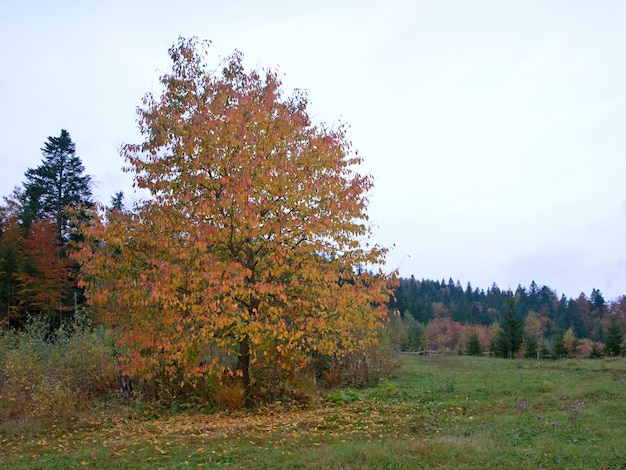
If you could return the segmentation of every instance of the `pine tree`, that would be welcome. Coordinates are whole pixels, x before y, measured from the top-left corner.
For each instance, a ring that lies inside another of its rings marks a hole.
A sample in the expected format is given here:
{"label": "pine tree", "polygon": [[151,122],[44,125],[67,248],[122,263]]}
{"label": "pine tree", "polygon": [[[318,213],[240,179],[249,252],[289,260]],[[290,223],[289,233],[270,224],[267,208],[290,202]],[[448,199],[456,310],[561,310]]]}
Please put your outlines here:
{"label": "pine tree", "polygon": [[520,348],[523,340],[523,323],[517,314],[515,307],[515,300],[510,298],[502,320],[501,328],[496,337],[494,346],[496,354],[502,357],[512,358],[514,353]]}
{"label": "pine tree", "polygon": [[478,338],[477,334],[473,334],[470,338],[468,345],[468,352],[467,350],[468,355],[473,356],[481,356],[482,354],[482,347]]}
{"label": "pine tree", "polygon": [[68,206],[82,204],[92,206],[91,176],[84,174],[84,167],[80,158],[76,154],[75,145],[67,131],[63,129],[59,137],[49,137],[42,150],[44,159],[38,168],[29,168],[25,173],[26,180],[24,184],[24,204],[22,216],[22,223],[27,229],[35,219],[51,219],[55,224],[57,235],[60,241],[66,240],[69,223]]}
{"label": "pine tree", "polygon": [[554,337],[553,350],[553,358],[558,359],[563,358],[567,356],[567,350],[565,346],[564,339],[564,333],[559,333]]}
{"label": "pine tree", "polygon": [[124,210],[124,202],[123,204],[124,195],[123,191],[119,191],[114,194],[116,195],[111,197],[111,206],[107,208],[111,211],[117,210],[120,211]]}
{"label": "pine tree", "polygon": [[[48,315],[53,325],[57,327],[62,325],[64,312],[73,311],[81,294],[74,281],[79,267],[68,260],[68,252],[70,237],[70,210],[81,206],[92,207],[91,176],[84,174],[85,170],[80,158],[76,154],[75,145],[67,131],[63,129],[58,137],[49,137],[41,149],[44,158],[38,167],[26,169],[25,176],[24,189],[20,197],[20,219],[24,237],[24,259],[28,261],[19,274],[24,290],[21,311],[31,313],[42,313]],[[43,269],[42,266],[54,266],[53,270]],[[51,296],[55,298],[54,309],[51,301]],[[38,306],[33,312],[33,304]]]}
{"label": "pine tree", "polygon": [[536,338],[527,334],[524,339],[525,352],[524,357],[530,359],[537,358],[538,354],[538,342]]}
{"label": "pine tree", "polygon": [[621,332],[620,327],[615,317],[612,317],[609,325],[606,329],[605,349],[604,351],[606,355],[611,356],[617,356],[621,355],[622,351],[623,336]]}
{"label": "pine tree", "polygon": [[606,303],[604,298],[601,292],[597,289],[593,288],[589,300],[593,309],[602,310],[606,309]]}

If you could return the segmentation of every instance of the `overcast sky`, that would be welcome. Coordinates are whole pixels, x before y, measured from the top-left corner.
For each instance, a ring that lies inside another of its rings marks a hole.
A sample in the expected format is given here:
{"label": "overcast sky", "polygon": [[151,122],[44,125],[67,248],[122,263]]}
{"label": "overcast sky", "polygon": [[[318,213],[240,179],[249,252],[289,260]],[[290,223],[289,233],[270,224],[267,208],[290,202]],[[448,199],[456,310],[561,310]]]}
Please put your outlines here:
{"label": "overcast sky", "polygon": [[129,204],[133,197],[131,177],[121,172],[120,144],[140,142],[135,110],[146,92],[160,93],[158,77],[169,69],[167,50],[179,35],[212,40],[212,64],[236,50],[243,51],[249,68],[278,67],[286,89],[307,89],[315,121],[332,124],[340,120],[350,125],[350,139],[366,162],[362,169],[376,177],[369,210],[377,242],[392,247],[386,270],[399,268],[401,276],[455,281],[486,289],[495,282],[502,289],[528,286],[533,280],[571,298],[597,287],[608,300],[626,293],[626,1],[504,1],[267,1],[56,1],[0,0],[0,195],[7,195],[23,182],[26,169],[40,164],[42,143],[67,128],[87,171],[95,179],[94,195],[104,203],[118,190],[124,190]]}

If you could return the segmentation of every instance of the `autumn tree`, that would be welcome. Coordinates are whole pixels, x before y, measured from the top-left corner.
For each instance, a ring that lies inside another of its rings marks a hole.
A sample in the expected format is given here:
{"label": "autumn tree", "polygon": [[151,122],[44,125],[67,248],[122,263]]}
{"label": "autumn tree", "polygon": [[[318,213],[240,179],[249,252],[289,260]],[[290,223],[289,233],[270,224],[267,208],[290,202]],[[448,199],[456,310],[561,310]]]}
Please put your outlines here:
{"label": "autumn tree", "polygon": [[24,326],[29,316],[42,315],[51,321],[51,326],[56,327],[61,325],[63,312],[72,310],[74,306],[66,301],[71,284],[70,269],[71,262],[65,255],[66,245],[59,240],[55,222],[50,219],[34,219],[27,227],[20,223],[20,216],[23,212],[23,192],[16,188],[11,196],[4,198],[4,205],[0,206],[1,225],[0,236],[0,296],[3,312],[6,316],[5,326],[18,328]]}
{"label": "autumn tree", "polygon": [[81,294],[76,285],[77,266],[68,259],[68,253],[71,242],[70,218],[85,217],[83,208],[91,205],[91,178],[87,175],[68,132],[62,129],[59,137],[49,137],[41,149],[44,159],[38,167],[26,169],[23,189],[18,188],[5,200],[6,204],[3,209],[3,246],[1,252],[4,277],[0,289],[1,295],[6,303],[8,323],[15,321],[9,326],[22,327],[28,315],[44,314],[53,328],[62,325],[64,312],[73,311]]}
{"label": "autumn tree", "polygon": [[618,318],[622,320],[624,326],[626,323],[626,307],[626,295],[621,295],[610,303],[609,310],[610,308],[610,315],[614,315]]}
{"label": "autumn tree", "polygon": [[130,372],[149,378],[157,373],[181,384],[211,374],[232,373],[240,379],[248,397],[262,372],[275,384],[278,376],[287,377],[306,367],[312,354],[344,354],[373,343],[387,312],[385,304],[389,296],[389,277],[381,272],[374,274],[356,267],[380,265],[387,250],[367,243],[370,233],[366,212],[372,178],[355,172],[360,161],[346,137],[346,128],[313,124],[307,110],[308,98],[300,91],[285,99],[279,78],[274,70],[245,72],[240,52],[226,58],[220,71],[211,71],[206,64],[207,43],[181,38],[169,51],[173,69],[160,78],[164,89],[160,97],[147,94],[138,113],[143,143],[125,145],[122,152],[138,187],[151,191],[151,198],[135,204],[132,209],[109,211],[85,231],[86,241],[79,255],[86,293],[92,305],[99,308],[127,346],[126,366]]}
{"label": "autumn tree", "polygon": [[580,341],[576,335],[573,328],[570,327],[563,335],[563,343],[567,351],[568,355],[573,355],[577,354],[580,345]]}
{"label": "autumn tree", "polygon": [[539,349],[538,351],[539,342],[543,337],[546,327],[547,319],[541,316],[534,311],[530,311],[524,321],[524,337],[523,341],[525,349],[525,357],[528,358],[538,357]]}
{"label": "autumn tree", "polygon": [[453,320],[449,317],[435,317],[427,324],[424,333],[425,344],[431,349],[441,351],[446,351],[455,350],[458,346],[459,340],[465,328],[461,323]]}
{"label": "autumn tree", "polygon": [[70,271],[70,261],[65,255],[61,244],[57,236],[56,225],[52,220],[35,219],[21,242],[21,268],[17,276],[20,282],[18,290],[20,301],[20,308],[28,314],[42,314],[52,321],[52,325],[57,327],[63,324],[63,313],[72,309],[72,305],[66,302],[70,279],[67,275]]}
{"label": "autumn tree", "polygon": [[473,327],[468,324],[466,324],[458,340],[457,344],[457,348],[460,353],[466,352],[469,348],[469,344],[472,337],[475,333]]}
{"label": "autumn tree", "polygon": [[537,341],[543,337],[547,320],[546,318],[542,317],[534,311],[530,311],[526,317],[524,321],[524,334],[531,337]]}

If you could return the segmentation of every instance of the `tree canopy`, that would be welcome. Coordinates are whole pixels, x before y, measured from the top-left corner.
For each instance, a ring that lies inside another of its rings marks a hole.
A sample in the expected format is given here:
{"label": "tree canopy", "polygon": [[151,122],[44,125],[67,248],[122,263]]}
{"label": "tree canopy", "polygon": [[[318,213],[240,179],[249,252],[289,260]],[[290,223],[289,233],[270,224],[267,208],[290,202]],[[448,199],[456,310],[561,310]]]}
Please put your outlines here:
{"label": "tree canopy", "polygon": [[389,276],[356,268],[383,264],[386,249],[368,245],[367,198],[373,179],[354,170],[361,160],[352,149],[343,125],[333,128],[313,124],[307,111],[308,97],[300,91],[285,99],[276,71],[246,72],[240,52],[225,59],[220,71],[211,71],[206,64],[207,43],[181,38],[169,51],[173,70],[160,78],[164,89],[160,97],[147,94],[139,111],[139,126],[145,141],[124,146],[122,153],[135,177],[135,184],[150,191],[152,197],[135,205],[132,209],[101,211],[101,217],[85,231],[86,241],[79,255],[86,293],[93,307],[99,307],[127,344],[126,368],[145,377],[160,374],[171,382],[181,380],[181,384],[204,374],[239,376],[247,394],[261,373],[284,377],[306,366],[315,354],[343,354],[375,341],[380,324],[387,316],[386,302],[389,297]]}
{"label": "tree canopy", "polygon": [[23,213],[22,222],[27,228],[35,219],[48,219],[54,222],[59,240],[67,236],[67,230],[69,223],[68,207],[80,204],[92,206],[91,176],[84,174],[85,169],[80,159],[76,154],[75,144],[72,140],[68,131],[62,129],[59,137],[49,137],[42,148],[44,159],[38,167],[29,169],[25,172]]}
{"label": "tree canopy", "polygon": [[49,137],[41,149],[44,157],[40,165],[26,170],[23,188],[15,188],[14,193],[4,199],[4,204],[0,205],[0,308],[6,319],[3,323],[10,327],[22,327],[29,316],[45,316],[53,327],[61,326],[68,313],[76,309],[80,294],[76,284],[77,266],[67,257],[71,248],[71,217],[84,217],[84,208],[91,206],[91,177],[87,175],[68,132],[62,129],[59,137]]}

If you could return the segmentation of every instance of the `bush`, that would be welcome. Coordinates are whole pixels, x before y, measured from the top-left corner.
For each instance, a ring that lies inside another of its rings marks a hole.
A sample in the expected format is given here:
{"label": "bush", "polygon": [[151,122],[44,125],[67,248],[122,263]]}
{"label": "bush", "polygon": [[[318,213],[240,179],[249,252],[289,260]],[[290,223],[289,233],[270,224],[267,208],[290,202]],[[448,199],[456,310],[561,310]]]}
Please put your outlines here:
{"label": "bush", "polygon": [[[0,406],[0,417],[2,421],[9,419],[25,417],[31,413],[35,405],[32,399],[33,390],[45,379],[43,365],[38,355],[28,345],[21,343],[17,349],[8,349],[5,344],[0,366]],[[12,342],[10,338],[3,338],[5,343]]]}
{"label": "bush", "polygon": [[76,391],[81,396],[92,398],[108,394],[118,386],[116,363],[113,356],[114,344],[110,335],[102,328],[90,330],[82,329],[68,336],[66,332],[58,331],[55,346],[52,350],[50,361],[54,366],[54,370],[67,386]]}
{"label": "bush", "polygon": [[394,375],[402,365],[388,331],[383,330],[379,335],[378,343],[370,347],[347,354],[330,358],[318,359],[317,364],[325,366],[318,373],[328,388],[339,386],[363,387],[377,384],[381,378],[386,378]]}
{"label": "bush", "polygon": [[225,383],[215,388],[215,398],[218,404],[230,410],[237,410],[241,409],[244,403],[245,391],[241,383],[225,384]]}
{"label": "bush", "polygon": [[0,336],[0,420],[6,425],[9,420],[32,420],[40,425],[70,419],[93,398],[110,393],[117,388],[112,339],[104,329],[92,329],[87,326],[80,326],[71,331],[60,330],[50,334],[45,323],[35,320],[29,323],[24,331],[8,331]]}
{"label": "bush", "polygon": [[590,358],[595,359],[602,358],[604,354],[602,346],[597,343],[594,342],[592,345],[591,352],[590,350],[589,356]]}

